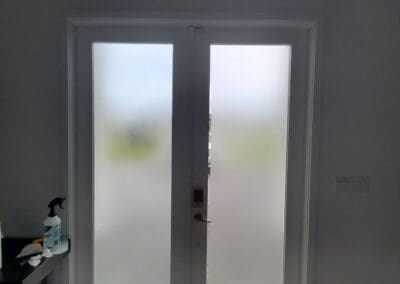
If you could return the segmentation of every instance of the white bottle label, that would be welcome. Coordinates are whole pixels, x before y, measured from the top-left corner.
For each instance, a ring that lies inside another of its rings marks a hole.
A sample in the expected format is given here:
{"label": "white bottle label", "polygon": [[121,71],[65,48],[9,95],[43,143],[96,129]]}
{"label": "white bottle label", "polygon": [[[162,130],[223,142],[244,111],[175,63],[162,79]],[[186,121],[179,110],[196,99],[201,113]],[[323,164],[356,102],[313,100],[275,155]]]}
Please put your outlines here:
{"label": "white bottle label", "polygon": [[45,248],[47,248],[51,250],[53,250],[57,249],[59,244],[61,232],[61,224],[57,224],[59,225],[51,226],[45,226],[44,229],[44,240],[43,244]]}

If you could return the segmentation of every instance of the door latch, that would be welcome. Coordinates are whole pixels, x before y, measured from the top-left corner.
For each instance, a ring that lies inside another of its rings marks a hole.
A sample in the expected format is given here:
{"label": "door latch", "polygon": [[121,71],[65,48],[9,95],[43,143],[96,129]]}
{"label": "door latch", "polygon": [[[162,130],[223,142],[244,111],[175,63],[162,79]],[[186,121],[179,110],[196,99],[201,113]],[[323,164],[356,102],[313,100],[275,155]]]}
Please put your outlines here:
{"label": "door latch", "polygon": [[202,215],[203,214],[197,213],[199,214],[194,215],[193,219],[197,222],[202,223],[210,223],[213,221],[205,219]]}

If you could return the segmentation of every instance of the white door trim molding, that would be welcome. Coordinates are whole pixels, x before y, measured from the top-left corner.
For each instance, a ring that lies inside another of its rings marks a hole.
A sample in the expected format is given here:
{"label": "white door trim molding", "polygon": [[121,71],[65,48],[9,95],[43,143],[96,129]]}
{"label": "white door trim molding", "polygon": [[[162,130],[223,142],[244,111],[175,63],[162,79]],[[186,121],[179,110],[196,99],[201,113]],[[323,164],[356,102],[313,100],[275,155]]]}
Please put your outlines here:
{"label": "white door trim molding", "polygon": [[68,186],[65,194],[70,201],[68,211],[68,232],[72,241],[72,248],[67,267],[64,273],[64,283],[80,284],[77,280],[77,256],[76,235],[77,217],[75,213],[77,208],[76,191],[76,121],[75,98],[76,94],[75,75],[75,43],[76,31],[82,26],[111,26],[115,27],[128,26],[177,26],[188,25],[244,27],[256,27],[277,28],[281,27],[300,30],[307,33],[308,56],[307,85],[307,107],[305,163],[303,191],[302,226],[302,248],[299,284],[310,284],[314,283],[316,215],[316,203],[318,172],[318,147],[320,114],[319,109],[321,97],[320,92],[321,87],[320,76],[322,57],[322,15],[281,15],[255,14],[243,15],[225,14],[203,15],[195,14],[176,15],[170,14],[166,17],[160,14],[145,14],[126,12],[117,12],[113,13],[95,11],[97,12],[68,12],[65,16],[67,30],[63,37],[66,50],[64,59],[65,69],[63,73],[67,87],[66,95],[68,99]]}

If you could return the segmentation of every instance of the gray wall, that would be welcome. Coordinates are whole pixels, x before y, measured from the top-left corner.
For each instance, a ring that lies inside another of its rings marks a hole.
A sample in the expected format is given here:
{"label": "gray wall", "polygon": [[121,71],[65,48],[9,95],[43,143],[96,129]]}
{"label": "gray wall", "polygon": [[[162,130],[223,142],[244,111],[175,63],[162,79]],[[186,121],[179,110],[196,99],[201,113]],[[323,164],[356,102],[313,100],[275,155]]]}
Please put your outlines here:
{"label": "gray wall", "polygon": [[[400,119],[400,81],[398,77],[400,73],[400,1],[354,1],[336,0],[326,5],[327,16],[325,36],[322,115],[320,145],[320,179],[318,197],[316,283],[326,284],[349,283],[400,283],[400,141],[399,123]],[[333,180],[336,175],[358,175],[370,177],[370,187],[368,193],[346,193],[334,191]]]}
{"label": "gray wall", "polygon": [[[280,0],[215,1],[149,0],[145,1],[119,0],[22,1],[2,0],[0,6],[0,216],[6,236],[35,236],[41,234],[41,224],[46,215],[48,200],[64,191],[66,186],[66,135],[67,131],[66,118],[67,113],[61,62],[62,44],[62,13],[72,10],[103,9],[122,9],[181,12],[297,12],[304,13],[323,12],[325,16],[325,39],[322,82],[321,126],[317,220],[317,257],[315,265],[315,278],[317,284],[358,283],[398,283],[400,279],[400,188],[400,136],[398,124],[400,120],[400,81],[397,77],[400,72],[400,2],[396,0]],[[351,194],[334,190],[334,176],[370,176],[369,191]]]}

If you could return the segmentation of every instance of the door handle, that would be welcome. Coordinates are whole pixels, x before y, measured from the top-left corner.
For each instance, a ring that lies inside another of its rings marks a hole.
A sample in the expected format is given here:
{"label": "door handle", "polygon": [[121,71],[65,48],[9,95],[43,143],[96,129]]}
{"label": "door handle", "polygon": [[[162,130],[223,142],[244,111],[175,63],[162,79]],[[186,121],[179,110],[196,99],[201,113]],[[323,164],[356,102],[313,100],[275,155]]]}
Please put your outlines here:
{"label": "door handle", "polygon": [[213,221],[205,219],[202,215],[203,214],[197,213],[199,214],[194,215],[193,220],[194,218],[194,221],[201,223],[210,223]]}

